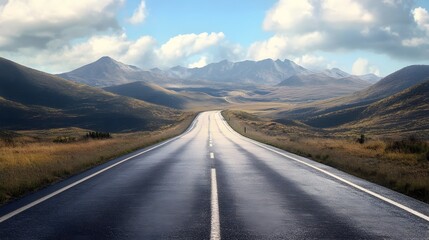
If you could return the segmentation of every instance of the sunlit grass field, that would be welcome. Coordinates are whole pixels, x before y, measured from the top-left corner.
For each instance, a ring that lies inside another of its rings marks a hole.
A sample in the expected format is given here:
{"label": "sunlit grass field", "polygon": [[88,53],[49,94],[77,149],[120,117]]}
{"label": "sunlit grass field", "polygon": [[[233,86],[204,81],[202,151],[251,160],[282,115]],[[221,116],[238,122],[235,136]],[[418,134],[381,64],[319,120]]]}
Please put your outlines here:
{"label": "sunlit grass field", "polygon": [[[103,163],[113,158],[162,141],[180,134],[185,131],[192,121],[195,114],[187,114],[174,125],[170,125],[156,131],[148,132],[140,132],[116,134],[112,134],[112,138],[102,139],[93,139],[85,137],[87,130],[75,128],[29,131],[25,131],[17,132],[14,137],[6,138],[3,137],[0,141],[0,204],[55,182],[99,164]],[[54,140],[59,138],[68,138],[73,140],[66,143],[59,143]]]}
{"label": "sunlit grass field", "polygon": [[256,140],[314,160],[331,166],[349,173],[403,193],[429,203],[429,145],[428,141],[402,139],[399,135],[396,140],[392,139],[384,139],[379,136],[375,137],[366,136],[366,140],[362,144],[357,141],[361,136],[351,134],[347,136],[343,133],[337,137],[333,135],[327,137],[320,133],[298,126],[290,126],[270,121],[242,111],[222,111],[223,116],[234,129],[241,134]]}

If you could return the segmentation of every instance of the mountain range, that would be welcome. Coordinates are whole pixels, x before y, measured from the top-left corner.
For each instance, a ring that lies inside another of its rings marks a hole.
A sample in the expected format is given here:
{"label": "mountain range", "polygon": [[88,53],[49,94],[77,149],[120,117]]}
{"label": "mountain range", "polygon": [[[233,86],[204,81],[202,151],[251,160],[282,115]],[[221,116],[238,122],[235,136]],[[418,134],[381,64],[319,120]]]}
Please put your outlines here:
{"label": "mountain range", "polygon": [[[266,59],[259,61],[253,61],[231,62],[226,60],[216,63],[212,63],[200,68],[188,68],[177,66],[164,71],[156,68],[146,71],[134,66],[125,64],[108,57],[103,57],[98,60],[69,72],[64,73],[57,75],[63,78],[97,87],[105,87],[138,81],[145,81],[158,84],[197,83],[246,84],[269,85],[275,85],[295,75],[311,77],[316,83],[321,75],[323,78],[340,79],[352,77],[351,75],[335,68],[317,72],[309,70],[287,59],[283,61],[279,60]],[[370,74],[363,76],[353,76],[355,80],[361,80],[369,85],[380,79],[377,76]]]}
{"label": "mountain range", "polygon": [[[155,129],[165,124],[173,123],[182,116],[183,112],[178,110],[216,108],[239,102],[298,102],[295,107],[288,109],[279,109],[275,115],[279,122],[295,120],[315,128],[384,129],[389,128],[394,129],[403,128],[408,131],[415,131],[429,129],[429,106],[428,102],[429,66],[417,65],[406,67],[389,75],[373,84],[367,82],[377,80],[372,76],[354,76],[338,69],[329,69],[317,72],[311,72],[289,61],[278,61],[266,60],[257,62],[251,61],[236,63],[225,61],[208,65],[199,69],[191,69],[176,67],[167,71],[156,69],[145,71],[133,66],[124,64],[107,57],[103,57],[97,61],[65,74],[53,75],[35,70],[0,57],[0,123],[3,129],[32,129],[64,127],[71,126],[104,131],[130,131]],[[274,85],[253,85],[247,89],[239,85],[204,85],[209,77],[211,81],[228,82],[221,78],[222,74],[232,74],[232,78],[249,79],[252,75],[248,71],[256,75],[252,81],[264,78],[273,84],[289,74],[293,74]],[[158,81],[179,83],[174,87],[167,88],[154,83]],[[202,79],[200,85],[195,86],[186,81],[197,81],[198,77]],[[60,77],[73,78],[73,82]],[[179,75],[188,80],[176,79]],[[105,84],[113,86],[99,88]],[[85,82],[93,86],[75,82]],[[276,71],[278,74],[268,74]]]}
{"label": "mountain range", "polygon": [[109,57],[105,56],[94,62],[88,64],[66,73],[58,74],[59,77],[88,85],[96,87],[105,87],[133,82],[136,81],[144,81],[161,82],[165,81],[164,76],[154,71],[145,71],[135,66],[125,64],[117,61]]}

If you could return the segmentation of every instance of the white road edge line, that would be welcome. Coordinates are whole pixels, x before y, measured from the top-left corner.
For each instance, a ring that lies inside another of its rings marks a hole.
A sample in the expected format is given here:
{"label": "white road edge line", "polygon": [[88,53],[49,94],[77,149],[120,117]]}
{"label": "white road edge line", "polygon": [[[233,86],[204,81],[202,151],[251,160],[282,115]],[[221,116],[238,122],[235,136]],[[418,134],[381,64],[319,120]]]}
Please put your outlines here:
{"label": "white road edge line", "polygon": [[219,240],[221,239],[220,232],[220,223],[219,212],[218,195],[217,180],[216,173],[216,169],[212,168],[211,171],[211,230],[210,239],[213,240]]}
{"label": "white road edge line", "polygon": [[51,198],[71,188],[92,178],[118,165],[136,157],[153,150],[173,141],[185,135],[191,131],[195,126],[198,121],[199,113],[195,118],[191,125],[185,132],[180,135],[152,147],[148,149],[131,156],[98,171],[88,176],[70,184],[41,198],[34,201],[15,210],[11,212],[0,217],[0,223],[1,223],[18,214],[30,208]]}
{"label": "white road edge line", "polygon": [[314,169],[334,178],[346,184],[366,193],[397,207],[412,214],[425,220],[429,222],[429,216],[408,207],[388,198],[381,195],[365,188],[351,182],[334,174],[313,165],[281,152],[266,146],[258,142],[243,136],[236,132],[228,125],[226,121],[223,117],[219,111],[218,113],[220,118],[226,127],[233,133],[244,139],[249,142],[268,150],[303,164]]}

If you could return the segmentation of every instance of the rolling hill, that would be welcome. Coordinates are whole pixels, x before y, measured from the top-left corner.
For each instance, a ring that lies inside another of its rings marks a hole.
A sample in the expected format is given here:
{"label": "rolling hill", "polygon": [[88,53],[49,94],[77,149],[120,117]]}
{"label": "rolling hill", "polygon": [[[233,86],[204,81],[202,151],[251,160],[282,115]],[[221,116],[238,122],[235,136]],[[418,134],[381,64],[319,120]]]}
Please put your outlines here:
{"label": "rolling hill", "polygon": [[164,88],[154,84],[141,81],[136,82],[128,83],[120,85],[112,86],[104,88],[106,91],[120,95],[130,97],[148,102],[156,104],[170,107],[174,108],[183,109],[186,103],[186,98],[179,94],[173,91]]}
{"label": "rolling hill", "polygon": [[408,88],[420,83],[425,82],[429,75],[429,65],[412,65],[401,69],[387,76],[379,81],[375,84],[368,88],[358,92],[344,99],[346,102],[353,103],[373,101],[395,94]]}
{"label": "rolling hill", "polygon": [[292,119],[299,120],[313,127],[322,128],[336,128],[359,129],[363,131],[366,129],[377,129],[380,131],[412,131],[425,130],[429,129],[429,66],[423,65],[418,66],[417,65],[404,68],[391,74],[368,88],[348,96],[318,102],[309,104],[304,104],[292,110],[285,111],[278,114],[280,123],[284,119]]}
{"label": "rolling hill", "polygon": [[312,74],[300,74],[294,75],[284,80],[276,86],[286,86],[290,87],[305,86],[321,86],[323,85],[332,87],[336,87],[340,85],[348,86],[353,87],[357,90],[361,90],[371,85],[370,83],[359,78],[355,76],[350,75],[342,77],[340,75],[336,77],[330,76],[324,73],[316,73]]}
{"label": "rolling hill", "polygon": [[410,132],[417,131],[428,131],[429,127],[429,78],[424,82],[393,95],[364,106],[353,107],[323,114],[312,117],[304,121],[307,124],[314,127],[328,128],[341,126],[341,128],[358,129],[361,131],[365,131],[377,129],[381,131],[398,131],[398,130]]}
{"label": "rolling hill", "polygon": [[212,96],[208,94],[201,92],[192,92],[186,91],[178,92],[171,90],[166,89],[160,86],[142,81],[138,81],[136,82],[130,83],[108,87],[104,88],[104,90],[120,95],[129,97],[160,105],[178,109],[187,109],[197,107],[203,107],[218,106],[227,104],[224,98]]}
{"label": "rolling hill", "polygon": [[85,85],[72,82],[53,75],[38,71],[18,64],[0,57],[0,126],[4,129],[26,129],[68,127],[72,126],[103,131],[123,131],[156,129],[165,124],[173,123],[182,113],[172,109],[152,104],[139,100],[121,96]]}

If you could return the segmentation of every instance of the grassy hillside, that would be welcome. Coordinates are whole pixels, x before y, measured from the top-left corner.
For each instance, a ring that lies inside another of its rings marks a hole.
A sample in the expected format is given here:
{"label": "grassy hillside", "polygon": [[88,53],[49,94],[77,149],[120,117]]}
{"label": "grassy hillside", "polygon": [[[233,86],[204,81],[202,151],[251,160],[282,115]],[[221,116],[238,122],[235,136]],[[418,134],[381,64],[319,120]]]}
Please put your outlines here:
{"label": "grassy hillside", "polygon": [[196,109],[194,108],[202,109],[206,108],[211,109],[227,104],[227,102],[224,98],[210,95],[201,91],[189,91],[185,88],[177,88],[180,92],[166,89],[160,86],[142,81],[138,81],[136,82],[103,88],[105,90],[120,95],[129,97],[160,105],[177,109]]}
{"label": "grassy hillside", "polygon": [[358,142],[359,134],[350,133],[337,135],[332,132],[324,132],[292,121],[283,124],[242,111],[223,111],[222,115],[235,130],[241,134],[256,140],[314,160],[331,166],[349,173],[403,193],[429,203],[429,142],[425,140],[420,140],[412,138],[387,139],[368,135],[362,143]]}
{"label": "grassy hillside", "polygon": [[157,85],[141,81],[136,82],[113,86],[104,88],[104,90],[120,95],[130,97],[148,102],[156,104],[174,108],[181,109],[185,108],[185,106],[187,99],[183,96],[174,91],[168,90]]}
{"label": "grassy hillside", "polygon": [[339,131],[370,132],[376,134],[401,133],[424,135],[428,133],[429,125],[429,111],[428,96],[429,66],[411,66],[400,70],[386,77],[367,89],[345,97],[310,103],[298,104],[290,109],[283,111],[277,111],[277,117],[279,122],[286,120],[298,120],[315,128],[333,129]]}
{"label": "grassy hillside", "polygon": [[104,131],[126,131],[152,129],[156,129],[163,125],[174,123],[183,113],[168,108],[155,105],[139,100],[116,95],[99,89],[76,83],[55,76],[22,66],[6,59],[0,58],[0,122],[3,129],[27,129],[67,127],[71,126]]}
{"label": "grassy hillside", "polygon": [[412,65],[401,69],[389,75],[382,79],[378,82],[370,87],[364,90],[352,95],[349,100],[351,102],[365,102],[379,99],[390,96],[394,94],[398,93],[408,88],[419,84],[424,82],[429,79],[429,65]]}
{"label": "grassy hillside", "polygon": [[381,133],[398,132],[424,136],[429,134],[429,80],[389,97],[384,98],[373,103],[367,105],[352,107],[315,116],[303,121],[307,124],[316,127],[326,128],[335,127],[346,129],[352,129],[363,132]]}

